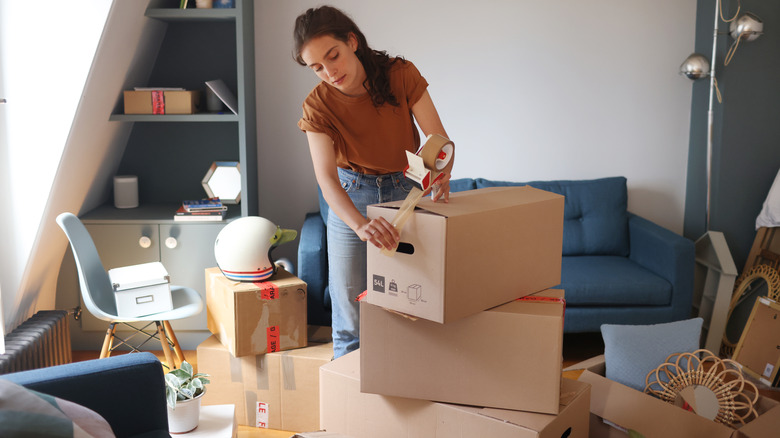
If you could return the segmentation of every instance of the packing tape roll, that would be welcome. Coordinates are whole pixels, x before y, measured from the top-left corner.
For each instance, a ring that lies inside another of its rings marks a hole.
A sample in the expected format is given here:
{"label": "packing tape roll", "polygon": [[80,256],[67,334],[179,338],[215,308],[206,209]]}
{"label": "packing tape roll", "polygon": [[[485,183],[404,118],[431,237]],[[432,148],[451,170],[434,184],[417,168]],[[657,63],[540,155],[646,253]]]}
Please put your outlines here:
{"label": "packing tape roll", "polygon": [[[454,143],[450,140],[443,136],[438,134],[431,134],[426,139],[426,141],[417,154],[422,158],[425,168],[431,172],[430,179],[430,185],[434,184],[440,177],[451,172],[454,162]],[[399,210],[396,214],[391,223],[400,233],[403,227],[423,195],[423,191],[416,188],[414,188],[407,196]],[[390,257],[394,256],[397,248],[391,249],[383,249],[379,252]],[[424,190],[428,188],[423,185]]]}
{"label": "packing tape roll", "polygon": [[431,184],[435,183],[442,175],[451,173],[454,162],[454,143],[450,140],[443,136],[438,134],[432,134],[427,137],[426,141],[417,154],[421,157],[426,168],[431,171]]}

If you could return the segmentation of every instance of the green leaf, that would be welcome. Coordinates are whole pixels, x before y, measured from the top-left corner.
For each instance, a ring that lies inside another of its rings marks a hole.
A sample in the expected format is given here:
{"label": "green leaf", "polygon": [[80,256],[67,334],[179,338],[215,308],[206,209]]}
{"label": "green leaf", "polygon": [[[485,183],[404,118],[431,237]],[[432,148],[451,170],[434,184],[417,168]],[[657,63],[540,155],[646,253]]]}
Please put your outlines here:
{"label": "green leaf", "polygon": [[192,365],[187,362],[188,361],[183,361],[180,370],[181,370],[186,373],[186,375],[188,379],[193,377],[193,375],[194,371]]}
{"label": "green leaf", "polygon": [[177,394],[175,390],[170,387],[166,387],[166,398],[167,404],[171,409],[175,409],[176,402],[177,398]]}

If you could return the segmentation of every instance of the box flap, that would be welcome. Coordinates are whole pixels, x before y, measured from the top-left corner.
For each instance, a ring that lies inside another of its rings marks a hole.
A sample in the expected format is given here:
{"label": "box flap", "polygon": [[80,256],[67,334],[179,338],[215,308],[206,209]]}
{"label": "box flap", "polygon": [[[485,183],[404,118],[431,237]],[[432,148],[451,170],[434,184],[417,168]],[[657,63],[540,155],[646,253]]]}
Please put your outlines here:
{"label": "box flap", "polygon": [[[514,205],[520,205],[533,203],[549,199],[563,198],[564,196],[527,186],[513,186],[509,187],[492,187],[453,193],[450,194],[449,202],[433,202],[430,197],[423,198],[417,205],[416,211],[422,210],[446,217],[452,217],[480,212],[485,212]],[[394,201],[375,205],[376,207],[391,208],[400,208],[404,201]],[[469,202],[459,202],[467,198]]]}
{"label": "box flap", "polygon": [[635,430],[647,437],[660,436],[668,436],[668,431],[675,431],[675,435],[684,436],[731,437],[733,429],[706,419],[686,410],[665,402],[586,370],[578,379],[591,384],[591,412],[604,419],[624,428]]}
{"label": "box flap", "polygon": [[126,290],[171,282],[166,268],[159,262],[146,263],[110,269],[108,273],[110,280],[115,291]]}

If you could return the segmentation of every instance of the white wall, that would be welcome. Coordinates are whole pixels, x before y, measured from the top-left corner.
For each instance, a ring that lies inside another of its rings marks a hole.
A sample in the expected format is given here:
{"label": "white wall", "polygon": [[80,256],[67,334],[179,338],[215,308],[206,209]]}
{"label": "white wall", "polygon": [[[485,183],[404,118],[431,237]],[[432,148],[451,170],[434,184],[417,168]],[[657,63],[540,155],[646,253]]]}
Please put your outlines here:
{"label": "white wall", "polygon": [[[629,209],[677,232],[682,232],[692,83],[677,74],[680,63],[694,48],[696,0],[601,0],[597,1],[565,0],[543,1],[494,0],[478,2],[444,0],[376,2],[345,0],[330,2],[350,14],[374,48],[401,55],[414,62],[430,84],[429,90],[457,150],[454,177],[484,177],[517,181],[594,178],[621,175],[629,180]],[[304,97],[317,82],[315,75],[292,60],[292,32],[295,16],[321,2],[299,0],[282,2],[260,1],[256,7],[257,88],[260,196],[260,212],[287,227],[299,227],[305,212],[317,210],[315,184],[305,136],[296,127]]]}
{"label": "white wall", "polygon": [[0,279],[3,293],[0,320],[0,330],[4,318],[6,329],[10,329],[35,308],[53,308],[54,295],[24,297],[17,292],[35,240],[60,159],[111,2],[103,0],[86,0],[79,3],[45,0],[40,2],[0,1],[0,96],[7,99],[8,103],[0,106],[0,181],[3,188],[0,198],[4,213],[0,219]]}

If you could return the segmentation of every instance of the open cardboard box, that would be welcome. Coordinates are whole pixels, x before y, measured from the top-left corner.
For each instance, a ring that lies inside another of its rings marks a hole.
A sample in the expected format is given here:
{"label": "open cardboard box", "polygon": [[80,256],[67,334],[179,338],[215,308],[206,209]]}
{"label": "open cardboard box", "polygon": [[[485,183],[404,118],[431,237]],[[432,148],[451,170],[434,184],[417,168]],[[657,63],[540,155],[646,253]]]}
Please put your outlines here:
{"label": "open cardboard box", "polygon": [[546,414],[443,403],[424,400],[362,393],[360,389],[360,353],[358,349],[329,363],[320,368],[320,410],[321,429],[355,438],[421,438],[444,437],[537,438],[559,437],[584,438],[588,436],[590,385],[570,379],[563,379],[561,383],[560,404],[558,414]]}
{"label": "open cardboard box", "polygon": [[545,413],[558,413],[561,376],[564,306],[564,290],[550,289],[446,324],[442,324],[423,319],[416,320],[365,302],[361,302],[361,388],[363,392],[471,405]]}
{"label": "open cardboard box", "polygon": [[765,397],[760,397],[756,406],[759,417],[740,427],[736,430],[725,425],[706,419],[686,410],[606,378],[606,367],[603,355],[566,369],[584,369],[578,380],[591,384],[591,437],[612,436],[627,436],[621,429],[632,429],[642,434],[647,438],[677,436],[681,437],[734,438],[760,438],[776,436],[780,433],[780,403]]}
{"label": "open cardboard box", "polygon": [[[394,256],[386,256],[371,244],[367,251],[367,302],[376,305],[440,323],[448,323],[529,294],[560,285],[562,247],[564,196],[526,186],[515,187],[495,187],[452,193],[448,203],[434,202],[429,198],[421,200],[401,232],[401,242]],[[370,219],[382,217],[392,222],[402,203],[401,201],[368,206],[367,215]]]}

